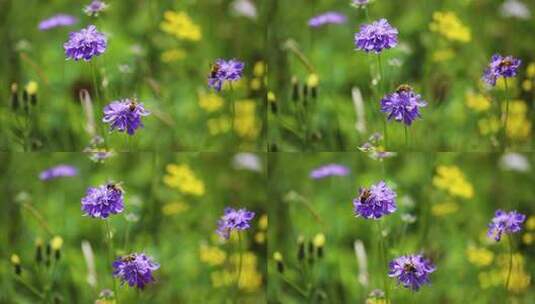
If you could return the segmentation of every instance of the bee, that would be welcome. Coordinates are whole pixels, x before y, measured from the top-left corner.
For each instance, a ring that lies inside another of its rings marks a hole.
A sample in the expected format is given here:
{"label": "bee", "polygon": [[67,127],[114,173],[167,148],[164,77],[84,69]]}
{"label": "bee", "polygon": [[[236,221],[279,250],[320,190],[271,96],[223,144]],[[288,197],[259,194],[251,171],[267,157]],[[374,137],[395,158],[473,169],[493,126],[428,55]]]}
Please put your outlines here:
{"label": "bee", "polygon": [[136,108],[137,106],[137,102],[136,98],[134,98],[131,101],[130,105],[129,103],[129,109],[132,113]]}
{"label": "bee", "polygon": [[135,260],[135,256],[133,254],[129,254],[131,255],[128,255],[122,258],[122,261],[125,262],[131,262]]}
{"label": "bee", "polygon": [[220,71],[220,65],[216,63],[211,66],[210,74],[210,78],[215,78],[217,77],[217,73]]}
{"label": "bee", "polygon": [[411,263],[408,263],[403,266],[405,272],[415,272],[416,270],[415,266]]}
{"label": "bee", "polygon": [[412,90],[411,86],[410,86],[407,84],[403,84],[399,86],[398,86],[397,90],[395,91],[399,93],[404,92],[408,92]]}
{"label": "bee", "polygon": [[360,199],[361,203],[366,203],[367,199],[371,196],[371,191],[367,189],[364,189],[361,195]]}
{"label": "bee", "polygon": [[108,183],[107,185],[107,189],[111,191],[117,191],[121,193],[124,192],[124,191],[120,183]]}
{"label": "bee", "polygon": [[513,65],[513,62],[508,58],[504,58],[499,64],[500,67],[509,67]]}

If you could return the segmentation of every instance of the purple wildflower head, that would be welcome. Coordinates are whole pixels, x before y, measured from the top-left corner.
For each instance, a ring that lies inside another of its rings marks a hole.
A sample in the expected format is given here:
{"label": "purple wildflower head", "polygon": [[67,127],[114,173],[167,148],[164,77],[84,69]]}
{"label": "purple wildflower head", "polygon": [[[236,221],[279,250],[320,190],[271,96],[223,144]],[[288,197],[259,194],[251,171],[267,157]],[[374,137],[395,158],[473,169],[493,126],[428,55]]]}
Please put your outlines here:
{"label": "purple wildflower head", "polygon": [[91,3],[84,8],[84,11],[87,15],[92,16],[98,16],[99,13],[105,10],[108,6],[104,1],[97,0],[93,0]]}
{"label": "purple wildflower head", "polygon": [[233,59],[227,60],[221,59],[217,59],[213,65],[208,78],[208,85],[213,88],[217,91],[220,91],[224,82],[226,81],[230,82],[239,80],[242,76],[245,64],[239,60]]}
{"label": "purple wildflower head", "polygon": [[54,28],[59,27],[70,26],[75,24],[79,21],[75,17],[70,15],[64,14],[58,14],[51,17],[41,21],[38,26],[38,30],[45,31]]}
{"label": "purple wildflower head", "polygon": [[369,0],[352,0],[351,3],[352,6],[359,8],[363,8],[368,5],[371,1]]}
{"label": "purple wildflower head", "polygon": [[389,49],[395,47],[398,42],[398,30],[390,25],[386,19],[381,19],[370,24],[366,24],[362,25],[359,32],[355,34],[355,44],[357,49],[367,52],[367,53],[372,52],[377,54],[382,52],[385,49]]}
{"label": "purple wildflower head", "polygon": [[340,13],[331,11],[313,17],[308,21],[308,25],[315,28],[318,27],[329,24],[342,24],[346,22],[347,18],[346,16]]}
{"label": "purple wildflower head", "polygon": [[69,40],[63,45],[67,59],[73,59],[77,61],[82,59],[88,61],[95,56],[101,55],[107,49],[107,39],[105,35],[97,30],[95,25],[89,25],[88,27],[83,29],[78,32],[71,32],[69,36]]}
{"label": "purple wildflower head", "polygon": [[104,107],[104,115],[102,121],[110,125],[110,129],[112,132],[115,128],[120,132],[126,132],[130,135],[133,135],[137,129],[143,126],[141,118],[150,114],[150,112],[145,109],[142,103],[138,103],[135,99],[122,99],[124,100],[114,101]]}
{"label": "purple wildflower head", "polygon": [[364,187],[359,189],[359,196],[353,200],[354,212],[357,217],[360,216],[366,219],[378,219],[386,215],[393,213],[397,209],[395,199],[397,195],[394,191],[389,188],[384,181],[381,181],[376,184],[371,186],[369,189]]}
{"label": "purple wildflower head", "polygon": [[232,230],[247,230],[250,226],[250,221],[255,217],[255,213],[247,210],[243,208],[241,209],[235,209],[228,207],[224,209],[224,214],[218,222],[218,227],[216,231],[221,237],[225,239],[229,239]]}
{"label": "purple wildflower head", "polygon": [[421,117],[420,108],[427,106],[427,103],[422,99],[420,95],[415,93],[409,85],[401,85],[395,92],[387,95],[381,100],[381,112],[388,114],[388,121],[393,119],[399,122],[402,122],[409,127],[416,118]]}
{"label": "purple wildflower head", "polygon": [[322,166],[315,169],[310,172],[310,178],[315,179],[320,179],[331,176],[345,176],[349,174],[350,170],[348,167],[342,165],[336,164],[329,164]]}
{"label": "purple wildflower head", "polygon": [[500,241],[503,234],[512,234],[518,232],[522,230],[522,224],[525,220],[526,216],[516,211],[506,212],[502,210],[497,210],[494,217],[489,225],[489,229],[487,235],[497,241]]}
{"label": "purple wildflower head", "polygon": [[496,82],[499,77],[510,78],[516,76],[518,69],[522,63],[521,60],[516,58],[512,56],[503,56],[499,54],[493,55],[489,64],[487,68],[484,72],[483,79],[486,83],[492,86],[496,86]]}
{"label": "purple wildflower head", "polygon": [[139,289],[144,289],[145,286],[155,281],[152,273],[160,267],[160,265],[154,262],[153,258],[142,253],[133,253],[126,256],[119,257],[112,263],[113,269],[113,276],[120,278],[122,284],[126,283],[131,287],[135,287]]}
{"label": "purple wildflower head", "polygon": [[82,211],[87,215],[94,218],[106,219],[111,215],[121,213],[124,209],[124,192],[118,184],[110,183],[105,184],[97,187],[90,187],[87,189],[86,196],[81,199]]}
{"label": "purple wildflower head", "polygon": [[69,165],[65,165],[61,164],[63,165],[58,165],[41,172],[39,176],[39,180],[46,181],[54,179],[61,177],[69,177],[76,176],[77,174],[77,169],[74,167]]}
{"label": "purple wildflower head", "polygon": [[397,278],[399,284],[402,284],[405,288],[410,288],[415,291],[418,291],[421,286],[430,282],[429,275],[436,270],[435,265],[430,261],[424,258],[420,253],[416,255],[401,256],[390,262],[388,276]]}

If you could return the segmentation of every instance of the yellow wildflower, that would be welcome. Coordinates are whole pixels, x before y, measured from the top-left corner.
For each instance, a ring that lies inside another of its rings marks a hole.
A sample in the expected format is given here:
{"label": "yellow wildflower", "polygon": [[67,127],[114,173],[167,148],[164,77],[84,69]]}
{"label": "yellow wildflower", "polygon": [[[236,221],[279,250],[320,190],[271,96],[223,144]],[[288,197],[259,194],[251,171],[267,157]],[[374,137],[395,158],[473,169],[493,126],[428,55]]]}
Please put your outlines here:
{"label": "yellow wildflower", "polygon": [[[528,109],[526,103],[521,100],[514,100],[510,102],[509,109],[509,116],[507,126],[507,136],[512,139],[517,140],[524,140],[530,136],[531,132],[532,123],[528,118],[526,114]],[[502,109],[505,113],[506,104],[502,104]]]}
{"label": "yellow wildflower", "polygon": [[14,265],[19,265],[21,262],[20,257],[18,255],[14,254],[12,254],[10,258],[11,263]]}
{"label": "yellow wildflower", "polygon": [[453,202],[443,202],[445,203],[440,203],[433,205],[432,210],[432,214],[437,217],[444,216],[455,213],[458,211],[459,207],[457,203]]}
{"label": "yellow wildflower", "polygon": [[186,51],[180,48],[176,48],[168,50],[167,50],[162,53],[160,57],[161,61],[165,63],[168,63],[176,61],[182,60],[187,57],[186,56]]}
{"label": "yellow wildflower", "polygon": [[200,247],[200,251],[199,253],[201,262],[205,263],[211,266],[215,266],[223,264],[225,261],[227,256],[225,252],[219,248],[215,246],[211,246],[204,244],[203,243]]}
{"label": "yellow wildflower", "polygon": [[27,92],[29,95],[33,95],[37,93],[38,87],[38,86],[37,82],[33,81],[29,81],[25,88]]}
{"label": "yellow wildflower", "polygon": [[265,232],[258,232],[254,235],[254,239],[256,243],[260,244],[264,244],[266,240],[266,236]]}
{"label": "yellow wildflower", "polygon": [[323,247],[325,244],[326,239],[324,234],[322,233],[318,233],[320,234],[316,234],[313,240],[313,243],[315,247]]}
{"label": "yellow wildflower", "polygon": [[493,252],[485,248],[480,248],[473,246],[469,246],[467,250],[466,249],[466,254],[469,262],[479,267],[482,267],[490,265],[493,262],[494,256]]}
{"label": "yellow wildflower", "polygon": [[179,39],[184,40],[197,41],[201,40],[202,36],[200,27],[193,22],[187,13],[181,11],[177,12],[169,11],[164,12],[164,21],[160,25],[161,30],[169,34],[173,35]]}
{"label": "yellow wildflower", "polygon": [[471,38],[471,33],[470,29],[463,24],[454,12],[439,12],[441,11],[433,13],[433,20],[430,25],[430,31],[436,32],[440,34],[449,40],[453,41],[457,41],[465,43],[470,42]]}
{"label": "yellow wildflower", "polygon": [[531,62],[527,67],[526,72],[526,76],[529,78],[535,78],[535,62]]}
{"label": "yellow wildflower", "polygon": [[258,228],[261,230],[267,230],[268,226],[268,215],[266,214],[262,214],[259,219],[258,222]]}
{"label": "yellow wildflower", "polygon": [[275,96],[274,92],[270,91],[267,94],[267,100],[270,102],[276,102],[276,94]]}
{"label": "yellow wildflower", "polygon": [[162,208],[162,213],[165,215],[170,216],[178,214],[185,212],[189,209],[189,205],[183,202],[172,202],[165,204]]}
{"label": "yellow wildflower", "polygon": [[313,87],[317,87],[319,84],[319,78],[317,74],[313,73],[309,75],[307,81],[307,85],[312,88]]}
{"label": "yellow wildflower", "polygon": [[491,103],[489,99],[485,96],[481,94],[477,94],[470,92],[466,94],[466,103],[467,107],[476,111],[477,112],[482,112],[486,111],[490,109]]}
{"label": "yellow wildflower", "polygon": [[253,71],[253,75],[256,77],[262,77],[265,73],[266,69],[265,64],[263,61],[258,61],[254,64]]}
{"label": "yellow wildflower", "polygon": [[[517,82],[517,78],[507,78],[507,84],[508,90],[513,91],[517,88],[518,84]],[[499,77],[496,82],[496,84],[495,88],[499,89],[500,90],[505,90],[505,78],[503,77]]]}
{"label": "yellow wildflower", "polygon": [[50,242],[50,244],[53,250],[60,250],[63,244],[63,239],[59,236],[54,236]]}
{"label": "yellow wildflower", "polygon": [[522,82],[522,89],[525,91],[531,91],[533,88],[533,81],[531,79],[527,79]]}
{"label": "yellow wildflower", "polygon": [[252,90],[257,91],[261,89],[262,85],[262,79],[260,78],[253,78],[250,82],[250,86]]}
{"label": "yellow wildflower", "polygon": [[256,138],[260,131],[256,116],[256,105],[254,100],[242,100],[236,102],[235,107],[236,114],[235,119],[234,126],[234,130],[240,137],[251,140]]}
{"label": "yellow wildflower", "polygon": [[501,127],[501,124],[497,117],[492,116],[492,117],[487,118],[483,118],[478,121],[478,126],[481,134],[484,135],[489,135],[498,133]]}
{"label": "yellow wildflower", "polygon": [[166,167],[167,174],[164,177],[164,183],[171,188],[175,188],[182,192],[186,194],[190,194],[196,196],[201,196],[205,194],[205,189],[203,181],[199,180],[187,164],[175,165],[177,164],[168,164]]}
{"label": "yellow wildflower", "polygon": [[[238,283],[239,288],[247,292],[254,292],[262,286],[262,275],[257,270],[258,263],[257,258],[252,252],[245,252],[242,257],[242,270],[240,275],[240,279]],[[226,270],[219,271],[211,272],[211,282],[214,287],[223,287],[235,284],[236,277],[236,273]],[[235,254],[229,257],[231,263],[232,269],[237,269],[239,266],[239,261],[240,259],[239,254]]]}
{"label": "yellow wildflower", "polygon": [[523,243],[527,245],[532,245],[535,240],[535,235],[532,233],[528,233],[530,232],[523,234],[522,239]]}
{"label": "yellow wildflower", "polygon": [[199,106],[204,110],[209,113],[217,111],[223,106],[224,101],[222,97],[212,92],[207,93],[205,92],[199,92],[198,95]]}
{"label": "yellow wildflower", "polygon": [[526,222],[526,229],[529,230],[535,230],[535,215],[530,215],[532,216],[529,216]]}
{"label": "yellow wildflower", "polygon": [[[531,278],[529,274],[525,272],[525,261],[524,256],[518,253],[514,253],[512,261],[513,261],[511,274],[509,282],[508,289],[509,290],[514,293],[520,293],[525,290],[530,284]],[[510,258],[508,254],[501,254],[498,259],[498,264],[500,267],[500,272],[499,276],[501,276],[502,284],[506,282],[509,271],[509,260]]]}
{"label": "yellow wildflower", "polygon": [[455,53],[452,49],[448,48],[445,49],[439,50],[433,52],[432,56],[432,60],[435,62],[442,62],[447,61],[455,57]]}
{"label": "yellow wildflower", "polygon": [[228,116],[223,115],[223,116],[216,118],[212,118],[207,120],[207,126],[210,134],[214,136],[220,134],[228,132],[231,128],[230,119]]}
{"label": "yellow wildflower", "polygon": [[472,184],[466,181],[464,174],[457,166],[439,166],[437,169],[437,175],[434,176],[433,181],[433,185],[440,189],[446,190],[451,195],[469,199],[473,197],[474,193],[473,189]]}

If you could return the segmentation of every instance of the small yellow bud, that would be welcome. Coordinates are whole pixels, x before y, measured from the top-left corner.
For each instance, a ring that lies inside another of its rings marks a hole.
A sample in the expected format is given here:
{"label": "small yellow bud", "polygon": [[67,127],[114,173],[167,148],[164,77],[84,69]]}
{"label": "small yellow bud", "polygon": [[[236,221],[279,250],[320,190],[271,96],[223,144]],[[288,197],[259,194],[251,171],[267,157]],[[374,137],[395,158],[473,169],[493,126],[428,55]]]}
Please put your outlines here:
{"label": "small yellow bud", "polygon": [[282,254],[278,251],[276,251],[275,253],[274,251],[273,257],[275,261],[279,262],[283,260],[283,258]]}
{"label": "small yellow bud", "polygon": [[33,95],[37,93],[38,87],[38,86],[37,82],[34,81],[30,81],[26,86],[25,88],[29,95]]}
{"label": "small yellow bud", "polygon": [[322,233],[318,233],[314,238],[313,242],[315,247],[323,247],[325,243],[325,235]]}
{"label": "small yellow bud", "polygon": [[307,85],[312,88],[315,87],[317,87],[319,84],[319,78],[317,74],[313,73],[309,75],[307,81]]}
{"label": "small yellow bud", "polygon": [[51,241],[51,243],[50,243],[53,250],[60,250],[63,244],[63,239],[59,236],[55,236]]}
{"label": "small yellow bud", "polygon": [[10,260],[13,265],[20,265],[21,261],[19,256],[15,254],[12,254]]}

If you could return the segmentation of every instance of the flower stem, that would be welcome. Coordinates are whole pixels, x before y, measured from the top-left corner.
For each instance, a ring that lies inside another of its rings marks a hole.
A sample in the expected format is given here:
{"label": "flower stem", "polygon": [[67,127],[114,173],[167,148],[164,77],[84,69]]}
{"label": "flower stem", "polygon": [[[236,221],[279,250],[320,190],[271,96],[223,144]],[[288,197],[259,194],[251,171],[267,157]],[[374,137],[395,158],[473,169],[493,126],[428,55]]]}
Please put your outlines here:
{"label": "flower stem", "polygon": [[509,108],[509,90],[508,85],[507,78],[504,78],[505,90],[505,101],[506,105],[505,114],[504,124],[503,131],[503,138],[502,142],[503,144],[503,151],[504,149],[504,152],[507,147],[507,128],[508,124]]}
{"label": "flower stem", "polygon": [[512,236],[510,235],[506,238],[508,238],[509,252],[509,263],[508,272],[505,285],[506,292],[507,292],[511,276],[512,272],[513,262],[513,243]]}
{"label": "flower stem", "polygon": [[305,298],[308,298],[309,296],[309,294],[301,288],[287,278],[282,274],[279,274],[283,281],[288,284],[288,285],[294,289],[301,295]]}
{"label": "flower stem", "polygon": [[380,260],[381,268],[381,275],[383,282],[383,286],[385,294],[386,304],[390,304],[390,298],[388,282],[387,277],[387,273],[388,271],[386,266],[387,264],[387,260],[386,255],[387,255],[383,237],[382,232],[383,231],[382,220],[377,220],[377,224],[379,241],[379,246],[381,261]]}
{"label": "flower stem", "polygon": [[[108,266],[111,266],[113,262],[113,258],[114,254],[112,237],[111,228],[109,221],[110,220],[105,220],[106,230],[107,237],[106,238],[108,242]],[[112,275],[112,277],[113,287],[115,299],[115,303],[118,304],[119,302],[117,288],[115,280]]]}
{"label": "flower stem", "polygon": [[237,272],[235,292],[234,300],[237,304],[238,297],[237,294],[239,293],[241,272],[242,272],[243,259],[243,255],[242,238],[241,234],[238,230],[237,232],[238,236],[238,245],[239,257],[238,268]]}
{"label": "flower stem", "polygon": [[[378,87],[379,89],[379,99],[381,99],[384,92],[384,81],[383,77],[384,77],[382,64],[381,55],[377,53],[377,64],[379,83]],[[385,150],[387,150],[388,144],[388,138],[387,119],[386,117],[384,121],[383,119],[383,128],[385,144]],[[379,106],[379,113],[381,116],[381,111]]]}
{"label": "flower stem", "polygon": [[409,147],[408,144],[408,128],[406,125],[404,128],[405,145],[405,147],[407,151]]}
{"label": "flower stem", "polygon": [[40,292],[34,287],[17,275],[15,275],[15,280],[17,281],[24,286],[35,295],[41,299],[43,300],[45,299],[44,295]]}

